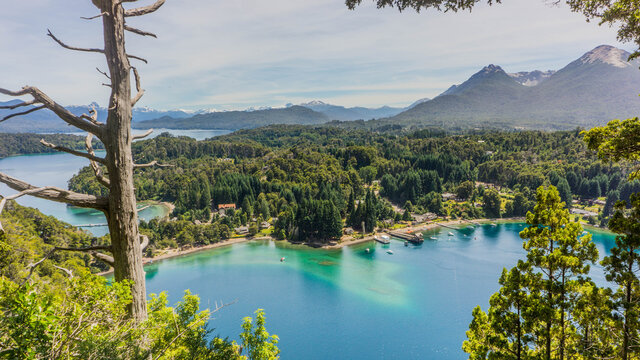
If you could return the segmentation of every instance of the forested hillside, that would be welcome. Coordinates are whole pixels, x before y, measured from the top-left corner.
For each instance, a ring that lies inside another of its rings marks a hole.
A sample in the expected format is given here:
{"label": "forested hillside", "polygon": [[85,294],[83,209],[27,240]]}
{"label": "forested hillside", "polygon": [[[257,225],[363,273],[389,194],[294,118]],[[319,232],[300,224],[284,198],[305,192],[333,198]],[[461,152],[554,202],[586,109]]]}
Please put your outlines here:
{"label": "forested hillside", "polygon": [[[0,133],[0,158],[2,158],[13,155],[47,153],[54,153],[58,151],[40,144],[40,140],[43,139],[47,142],[73,149],[84,149],[85,145],[85,138],[77,135],[59,134],[49,134],[45,135],[20,133],[22,134],[14,134]],[[100,148],[102,144],[95,143],[93,147]]]}
{"label": "forested hillside", "polygon": [[[596,199],[609,195],[616,198],[627,198],[640,184],[626,181],[627,165],[602,163],[586,147],[578,130],[565,132],[521,132],[515,133],[493,132],[451,135],[424,130],[405,135],[400,135],[322,127],[288,126],[273,126],[254,130],[246,130],[204,141],[166,135],[133,144],[136,161],[142,163],[156,160],[173,166],[138,170],[135,178],[138,198],[173,202],[176,206],[173,216],[179,219],[206,222],[219,204],[234,203],[239,211],[227,212],[233,216],[214,217],[209,229],[217,239],[241,225],[256,226],[273,218],[273,236],[294,241],[325,242],[340,238],[343,225],[359,229],[364,221],[366,229],[411,218],[409,214],[431,213],[458,218],[467,218],[524,216],[533,206],[535,189],[544,184],[558,185],[564,201],[571,205],[572,199]],[[70,181],[71,189],[93,192],[100,188],[94,181],[88,168]],[[202,244],[206,237],[192,231],[178,237],[178,244]],[[171,236],[181,232],[174,229],[163,235],[155,234],[152,243],[172,240]],[[445,201],[441,195],[446,192],[454,193],[459,201]],[[168,225],[155,223],[151,226],[164,233]],[[604,220],[613,207],[609,203],[608,212],[601,214]]]}

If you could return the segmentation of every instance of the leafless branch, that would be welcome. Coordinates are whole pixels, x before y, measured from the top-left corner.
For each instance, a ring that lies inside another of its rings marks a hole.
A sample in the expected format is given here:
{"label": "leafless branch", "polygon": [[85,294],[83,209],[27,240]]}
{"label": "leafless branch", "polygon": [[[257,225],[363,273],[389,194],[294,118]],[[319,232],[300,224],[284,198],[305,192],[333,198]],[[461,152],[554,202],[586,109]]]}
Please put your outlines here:
{"label": "leafless branch", "polygon": [[46,107],[43,105],[41,106],[35,107],[25,111],[11,114],[4,117],[5,118],[0,119],[0,122],[3,122],[12,118],[15,117],[28,114],[36,111],[44,109]]}
{"label": "leafless branch", "polygon": [[[26,190],[16,194],[10,196],[4,197],[0,200],[0,216],[5,206],[7,201],[16,199],[23,196],[46,190],[52,190],[56,188],[50,187],[40,187],[42,188],[37,188]],[[1,222],[0,223],[0,232],[4,232]]]}
{"label": "leafless branch", "polygon": [[136,34],[143,36],[150,36],[154,38],[157,38],[157,35],[153,33],[145,31],[125,25],[125,30],[129,31]]}
{"label": "leafless branch", "polygon": [[71,50],[77,51],[88,52],[93,52],[100,53],[104,54],[106,52],[102,49],[94,48],[82,48],[70,46],[66,44],[60,40],[48,29],[47,28],[48,33],[47,36],[51,37],[51,38],[64,48]]}
{"label": "leafless branch", "polygon": [[54,101],[38,88],[29,86],[25,86],[19,91],[12,91],[0,88],[0,93],[5,95],[17,97],[27,95],[31,95],[35,101],[44,105],[48,109],[52,111],[61,119],[71,125],[85,131],[90,132],[96,135],[100,138],[103,132],[103,127],[93,123],[73,114],[62,106]]}
{"label": "leafless branch", "polygon": [[91,20],[102,17],[110,14],[107,12],[101,12],[103,13],[90,17],[81,17],[81,19],[87,20]]}
{"label": "leafless branch", "polygon": [[53,265],[53,267],[62,271],[66,273],[69,277],[71,280],[74,277],[72,271],[68,269],[55,265]]}
{"label": "leafless branch", "polygon": [[96,70],[100,73],[106,77],[110,80],[111,80],[111,78],[106,72],[102,71],[97,67],[96,66]]}
{"label": "leafless branch", "polygon": [[145,63],[146,64],[148,64],[148,61],[146,59],[133,55],[127,54],[127,57],[132,59],[136,59],[141,61]]}
{"label": "leafless branch", "polygon": [[31,195],[40,198],[72,205],[85,208],[91,208],[103,211],[108,209],[108,198],[98,197],[91,195],[77,193],[69,190],[65,190],[55,187],[38,188],[21,180],[12,177],[6,174],[0,172],[0,182],[5,184],[10,188],[20,192],[25,192],[25,195]]}
{"label": "leafless branch", "polygon": [[40,143],[45,146],[55,150],[68,153],[77,156],[86,158],[92,161],[97,162],[102,164],[106,164],[106,160],[91,154],[78,151],[68,148],[56,145],[48,142],[41,138]]}
{"label": "leafless branch", "polygon": [[38,103],[37,101],[33,100],[32,101],[17,103],[19,104],[12,105],[0,106],[0,109],[11,109],[11,110],[21,107],[32,105]]}
{"label": "leafless branch", "polygon": [[152,134],[154,130],[153,129],[149,129],[148,131],[143,134],[133,136],[133,140],[136,140],[143,139]]}
{"label": "leafless branch", "polygon": [[125,10],[125,17],[140,16],[148,14],[154,12],[160,8],[165,2],[165,0],[157,0],[155,3],[148,6]]}
{"label": "leafless branch", "polygon": [[102,86],[108,87],[112,88],[112,85],[110,84],[105,83],[101,83]]}
{"label": "leafless branch", "polygon": [[[171,345],[181,337],[191,328],[196,325],[202,324],[198,321],[194,321],[187,326],[181,331],[152,359],[156,360],[160,359]],[[215,313],[219,311],[225,307],[229,306],[237,302],[237,299],[232,302],[218,306],[216,303],[216,308],[210,312],[211,314]]]}
{"label": "leafless branch", "polygon": [[98,116],[98,113],[94,106],[89,110],[89,114],[82,114],[80,117],[83,119],[87,120],[96,125],[103,125],[103,123],[102,123],[97,120]]}
{"label": "leafless branch", "polygon": [[136,68],[132,66],[133,74],[134,72],[135,84],[137,92],[136,96],[131,100],[131,106],[133,107],[140,99],[144,94],[145,90],[141,88],[141,83],[139,74]]}
{"label": "leafless branch", "polygon": [[[80,248],[55,247],[45,254],[43,258],[36,262],[28,265],[29,273],[23,281],[20,286],[24,285],[31,277],[36,268],[46,260],[50,258],[55,252],[60,251],[82,252],[86,252],[90,254],[97,259],[102,261],[113,267],[114,262],[113,257],[108,255],[97,252],[97,250],[111,250],[111,246],[107,245],[102,246],[92,246]],[[55,267],[68,273],[70,277],[73,277],[71,271],[54,265]]]}
{"label": "leafless branch", "polygon": [[[100,166],[97,162],[91,161],[90,163],[93,170],[95,176],[99,183],[108,188],[110,187],[110,180],[105,177]],[[93,134],[89,133],[88,134],[85,140],[85,146],[88,153],[95,156],[95,153],[93,149],[92,142]]]}
{"label": "leafless branch", "polygon": [[144,251],[149,244],[149,240],[148,236],[141,234],[140,235],[141,240],[142,240],[140,245],[141,251]]}
{"label": "leafless branch", "polygon": [[155,166],[162,167],[175,167],[175,165],[169,164],[161,164],[156,160],[146,164],[134,164],[134,169],[141,168],[146,168]]}

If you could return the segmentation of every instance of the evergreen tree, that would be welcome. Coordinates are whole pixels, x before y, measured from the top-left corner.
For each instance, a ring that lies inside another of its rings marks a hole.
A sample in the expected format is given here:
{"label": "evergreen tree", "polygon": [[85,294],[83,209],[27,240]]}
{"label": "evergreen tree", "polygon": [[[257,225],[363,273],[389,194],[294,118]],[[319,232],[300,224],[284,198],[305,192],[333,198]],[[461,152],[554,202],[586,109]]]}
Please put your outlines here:
{"label": "evergreen tree", "polygon": [[484,200],[483,209],[487,217],[492,218],[499,218],[501,209],[501,201],[499,193],[494,189],[491,189],[484,191],[484,197],[483,195]]}
{"label": "evergreen tree", "polygon": [[[598,254],[590,234],[582,235],[583,229],[579,223],[570,222],[569,211],[564,207],[557,190],[553,185],[546,189],[542,187],[538,188],[536,198],[537,202],[534,211],[527,214],[527,228],[521,232],[520,236],[525,239],[524,248],[527,252],[527,261],[531,269],[531,277],[537,276],[540,280],[532,283],[532,291],[541,293],[534,310],[540,315],[539,325],[534,328],[536,346],[543,348],[543,358],[549,360],[553,358],[565,359],[568,353],[567,344],[569,321],[574,305],[570,298],[575,296],[576,287],[585,281],[590,268],[589,264],[597,260]],[[552,354],[552,349],[556,349],[556,354]]]}
{"label": "evergreen tree", "polygon": [[615,311],[619,315],[614,317],[615,325],[620,341],[618,355],[622,360],[635,359],[640,355],[636,345],[640,339],[639,335],[640,327],[640,282],[638,278],[640,270],[640,194],[632,194],[631,199],[632,208],[630,212],[626,212],[625,202],[619,202],[616,206],[616,211],[609,223],[609,228],[619,234],[616,238],[616,246],[611,249],[611,254],[604,259],[602,263],[605,269],[606,277],[608,281],[618,285],[618,289],[613,293],[612,298]]}
{"label": "evergreen tree", "polygon": [[572,206],[572,196],[571,189],[568,182],[565,178],[559,178],[559,180],[556,185],[562,201],[565,202],[566,206],[570,209]]}

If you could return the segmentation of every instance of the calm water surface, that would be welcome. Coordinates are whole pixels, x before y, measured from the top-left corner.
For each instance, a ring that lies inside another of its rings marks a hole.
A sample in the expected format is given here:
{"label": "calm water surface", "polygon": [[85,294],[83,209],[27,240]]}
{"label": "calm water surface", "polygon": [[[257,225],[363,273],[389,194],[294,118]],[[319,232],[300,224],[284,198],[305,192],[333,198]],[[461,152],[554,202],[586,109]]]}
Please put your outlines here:
{"label": "calm water surface", "polygon": [[[68,180],[83,167],[89,165],[88,160],[65,153],[56,153],[52,154],[42,154],[17,156],[0,159],[0,171],[17,178],[28,182],[36,186],[56,186],[64,189],[68,189]],[[24,196],[16,201],[22,205],[37,208],[45,214],[54,216],[59,219],[73,225],[105,224],[106,220],[103,214],[95,210],[69,207],[64,204],[35,198],[28,196]],[[164,132],[169,132],[177,136],[188,136],[200,140],[230,133],[230,131],[216,130],[180,130],[158,129],[150,137],[156,136]],[[162,206],[152,206],[138,213],[141,219],[148,220],[166,214],[167,209]],[[97,236],[102,236],[108,232],[108,228],[104,226],[97,227],[86,227],[85,229]],[[17,192],[0,183],[0,194],[9,195]],[[134,134],[144,133],[140,130],[134,130]],[[97,151],[97,156],[104,156],[103,152]]]}
{"label": "calm water surface", "polygon": [[[210,324],[219,334],[237,339],[242,318],[258,308],[265,308],[268,330],[280,336],[283,359],[465,359],[460,348],[470,321],[472,308],[479,304],[486,309],[490,295],[498,289],[497,281],[503,267],[512,267],[525,254],[518,234],[525,225],[518,223],[505,223],[494,227],[488,225],[457,230],[454,237],[447,236],[448,231],[432,231],[426,237],[435,236],[438,240],[428,240],[422,245],[405,247],[401,241],[393,241],[388,247],[372,242],[337,250],[310,249],[279,243],[256,241],[203,252],[163,261],[146,268],[148,292],[168,291],[172,302],[178,301],[186,288],[200,295],[204,307],[213,307],[215,302],[238,302],[217,313]],[[602,232],[592,232],[602,257],[614,244],[612,236]],[[592,271],[594,280],[603,284],[602,269],[597,265]],[[394,255],[387,254],[386,249],[393,249]],[[365,251],[366,247],[374,250],[369,255]],[[278,260],[282,257],[287,258],[283,264]]]}

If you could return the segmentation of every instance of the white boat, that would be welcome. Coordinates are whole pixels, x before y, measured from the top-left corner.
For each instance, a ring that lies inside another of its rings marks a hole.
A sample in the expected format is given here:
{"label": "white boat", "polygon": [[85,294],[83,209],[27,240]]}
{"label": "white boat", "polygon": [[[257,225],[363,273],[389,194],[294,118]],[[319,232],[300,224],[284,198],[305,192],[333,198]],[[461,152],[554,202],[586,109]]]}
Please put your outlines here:
{"label": "white boat", "polygon": [[451,231],[450,233],[449,231],[448,236],[454,236],[454,235]]}
{"label": "white boat", "polygon": [[370,253],[370,249],[368,248],[366,248],[365,251],[366,253]]}
{"label": "white boat", "polygon": [[391,250],[387,250],[388,255],[389,254],[393,254],[393,251]]}
{"label": "white boat", "polygon": [[491,226],[495,227],[498,225],[496,223],[492,223]]}
{"label": "white boat", "polygon": [[436,240],[438,239],[434,236],[431,236],[430,239],[432,240]]}

